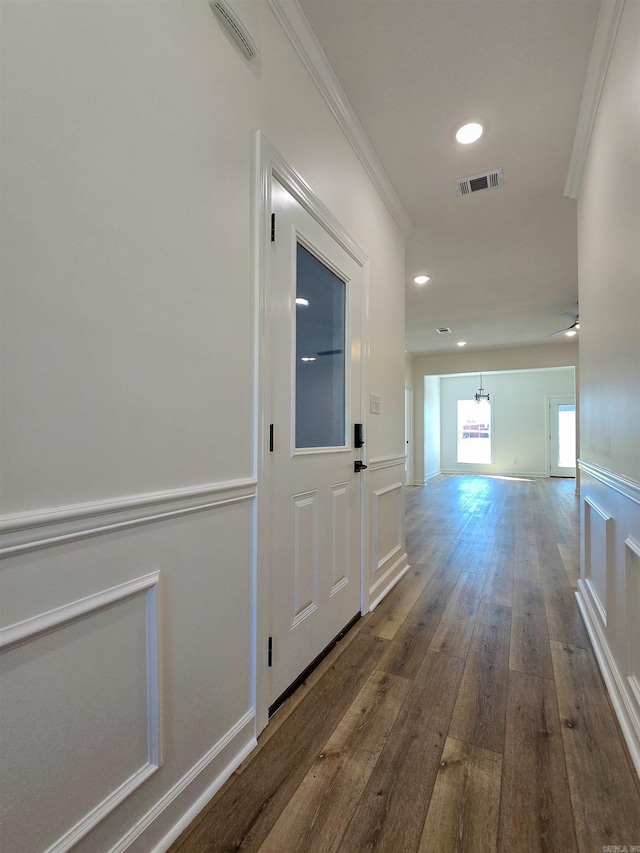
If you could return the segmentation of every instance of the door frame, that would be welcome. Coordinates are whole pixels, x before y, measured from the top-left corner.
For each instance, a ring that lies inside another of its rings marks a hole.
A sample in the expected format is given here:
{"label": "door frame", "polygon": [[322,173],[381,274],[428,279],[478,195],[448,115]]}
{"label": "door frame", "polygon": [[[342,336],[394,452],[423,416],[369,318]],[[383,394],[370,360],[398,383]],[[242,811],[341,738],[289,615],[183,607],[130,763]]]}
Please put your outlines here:
{"label": "door frame", "polygon": [[413,418],[414,414],[413,393],[413,388],[405,385],[405,453],[406,457],[405,462],[406,469],[405,486],[413,486]]}
{"label": "door frame", "polygon": [[[366,436],[367,401],[369,394],[368,362],[369,358],[369,259],[344,229],[330,211],[317,197],[299,174],[295,172],[258,130],[254,133],[253,231],[254,323],[255,338],[254,361],[254,443],[253,454],[257,483],[254,519],[254,570],[252,616],[254,640],[252,703],[256,714],[256,736],[268,724],[268,662],[267,657],[270,608],[270,545],[269,514],[270,474],[269,466],[270,382],[271,246],[272,183],[275,178],[353,259],[362,268],[361,369],[361,391],[360,408]],[[360,492],[360,588],[361,614],[369,610],[368,585],[365,581],[365,569],[368,565],[369,517],[365,511],[367,478],[366,471],[359,474]],[[368,459],[365,443],[363,461]]]}

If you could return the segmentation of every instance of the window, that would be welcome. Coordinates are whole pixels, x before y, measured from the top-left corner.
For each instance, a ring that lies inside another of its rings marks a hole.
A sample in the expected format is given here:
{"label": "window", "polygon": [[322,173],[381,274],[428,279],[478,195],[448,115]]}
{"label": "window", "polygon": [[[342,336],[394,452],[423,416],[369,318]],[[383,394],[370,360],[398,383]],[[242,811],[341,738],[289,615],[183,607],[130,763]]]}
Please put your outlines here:
{"label": "window", "polygon": [[491,405],[489,401],[458,400],[457,437],[457,463],[481,463],[488,464],[492,463],[491,446]]}
{"label": "window", "polygon": [[346,445],[346,375],[345,352],[346,328],[346,284],[302,245],[297,243],[296,303],[296,353],[295,448],[333,447]]}

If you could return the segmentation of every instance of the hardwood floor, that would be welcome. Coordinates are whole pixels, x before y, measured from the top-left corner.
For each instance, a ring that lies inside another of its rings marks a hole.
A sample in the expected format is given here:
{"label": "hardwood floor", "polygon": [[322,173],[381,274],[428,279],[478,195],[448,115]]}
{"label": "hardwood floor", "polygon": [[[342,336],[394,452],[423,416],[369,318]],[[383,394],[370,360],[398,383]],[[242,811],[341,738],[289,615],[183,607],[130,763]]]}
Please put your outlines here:
{"label": "hardwood floor", "polygon": [[253,753],[173,846],[170,853],[199,853],[237,850],[270,853],[387,851],[391,853],[447,853],[451,851],[601,852],[605,847],[640,845],[640,787],[612,710],[574,595],[578,574],[578,504],[572,480],[514,480],[486,477],[440,476],[427,487],[407,490],[407,547],[412,568],[375,611],[362,619],[270,721]]}

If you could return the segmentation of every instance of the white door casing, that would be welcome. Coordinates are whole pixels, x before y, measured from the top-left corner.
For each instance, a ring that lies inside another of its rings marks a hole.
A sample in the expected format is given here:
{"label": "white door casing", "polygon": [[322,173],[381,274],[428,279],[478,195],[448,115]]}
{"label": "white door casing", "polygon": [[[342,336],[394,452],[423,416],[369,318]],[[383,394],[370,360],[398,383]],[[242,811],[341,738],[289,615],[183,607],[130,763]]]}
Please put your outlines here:
{"label": "white door casing", "polygon": [[[368,610],[368,596],[362,578],[366,559],[368,521],[363,513],[366,472],[355,474],[352,465],[357,458],[366,463],[366,448],[353,448],[353,422],[362,422],[365,416],[364,399],[367,393],[367,258],[317,197],[258,132],[256,138],[256,272],[258,319],[256,359],[257,460],[258,478],[255,613],[256,620],[255,693],[258,732],[268,723],[268,709],[304,659],[303,670],[355,614]],[[339,449],[296,451],[291,442],[295,424],[291,396],[295,387],[295,372],[292,364],[295,290],[294,261],[298,236],[303,246],[346,281],[349,294],[348,325],[348,397],[345,415],[345,445]],[[287,257],[286,311],[279,302],[284,332],[276,331],[271,320],[278,312],[277,253],[270,240],[275,186],[286,209],[277,211],[276,244]],[[286,356],[289,362],[281,377],[273,361]],[[273,637],[273,667],[268,667],[268,637]],[[269,452],[269,424],[274,423],[274,453]],[[304,220],[302,225],[286,221],[289,213]],[[304,548],[296,554],[295,531]],[[288,465],[291,473],[280,483],[281,467],[285,472]],[[286,638],[297,637],[293,646],[287,649]],[[288,553],[287,561],[278,557],[274,567],[274,555]],[[286,593],[280,594],[279,583],[290,586]],[[301,473],[305,466],[311,471],[307,481]],[[296,643],[307,650],[298,658]],[[283,672],[277,673],[279,661],[286,662]],[[348,575],[340,570],[341,561],[348,566]],[[286,629],[273,628],[280,618]],[[303,627],[308,636],[299,643]],[[299,583],[295,588],[294,565]]]}

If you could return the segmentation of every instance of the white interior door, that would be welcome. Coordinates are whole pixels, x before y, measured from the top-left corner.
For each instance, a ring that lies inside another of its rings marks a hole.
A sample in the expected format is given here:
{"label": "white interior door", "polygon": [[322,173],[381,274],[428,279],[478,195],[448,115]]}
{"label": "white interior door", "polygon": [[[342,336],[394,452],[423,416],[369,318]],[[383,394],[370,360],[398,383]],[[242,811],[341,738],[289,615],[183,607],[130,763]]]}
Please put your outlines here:
{"label": "white interior door", "polygon": [[269,706],[274,702],[359,612],[361,599],[360,528],[361,474],[354,471],[354,461],[361,459],[361,449],[355,448],[353,424],[361,421],[361,364],[362,268],[283,186],[273,180],[272,197],[275,220],[275,241],[272,245],[270,403],[273,449],[270,453],[270,555],[269,560],[271,652]]}
{"label": "white interior door", "polygon": [[571,397],[552,397],[549,401],[549,444],[550,476],[563,477],[575,477],[576,471],[576,414],[575,399]]}

